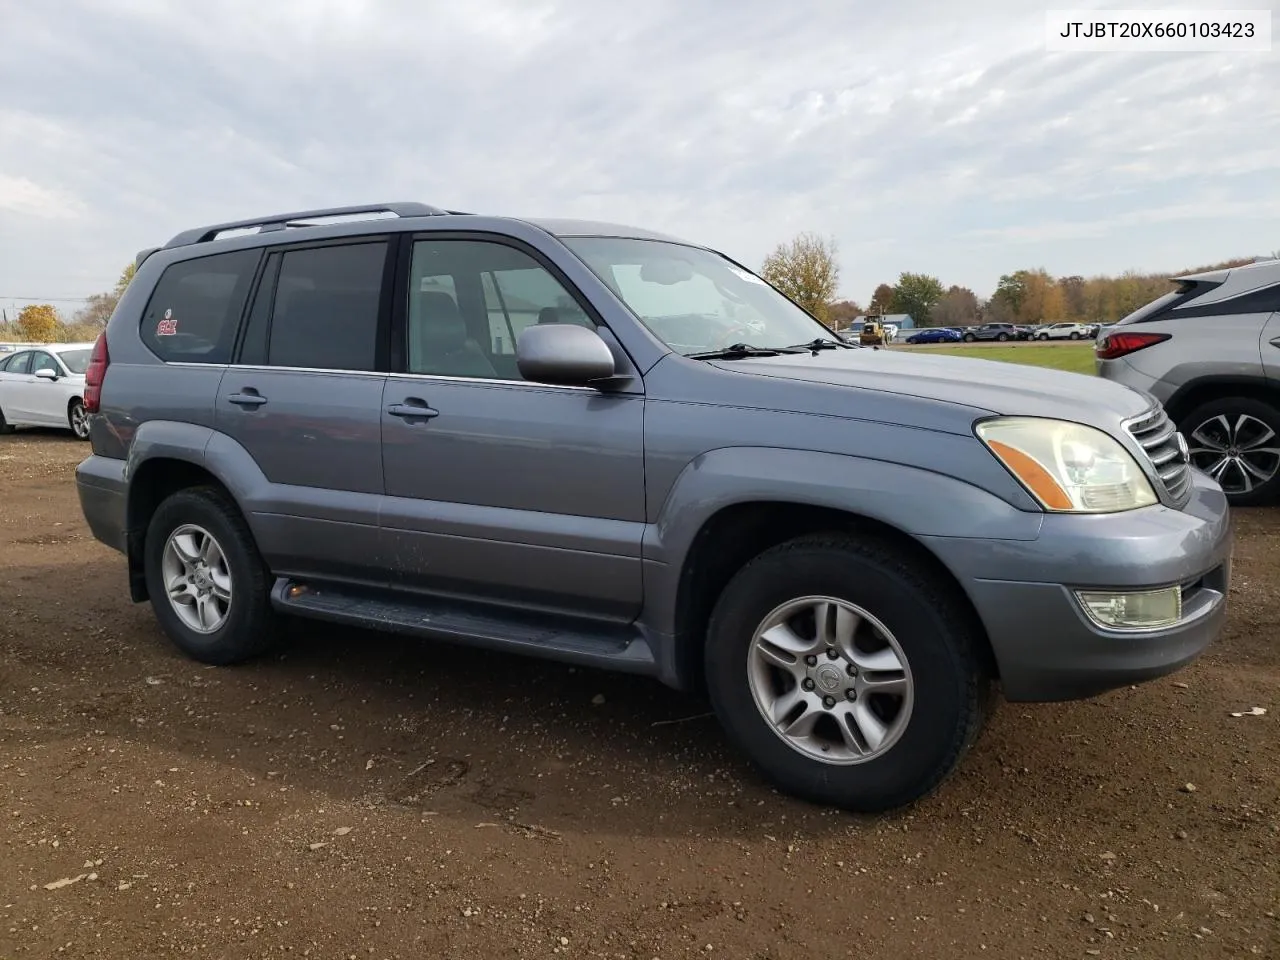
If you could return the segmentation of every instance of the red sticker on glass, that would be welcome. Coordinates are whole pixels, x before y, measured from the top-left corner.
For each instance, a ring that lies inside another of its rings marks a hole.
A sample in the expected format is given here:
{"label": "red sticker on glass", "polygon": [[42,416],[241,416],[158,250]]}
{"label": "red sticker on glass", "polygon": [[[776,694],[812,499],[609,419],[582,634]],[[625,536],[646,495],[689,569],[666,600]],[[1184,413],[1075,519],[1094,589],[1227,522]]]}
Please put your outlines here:
{"label": "red sticker on glass", "polygon": [[166,309],[163,319],[158,324],[156,330],[157,336],[168,336],[177,334],[177,321],[172,318],[172,309]]}

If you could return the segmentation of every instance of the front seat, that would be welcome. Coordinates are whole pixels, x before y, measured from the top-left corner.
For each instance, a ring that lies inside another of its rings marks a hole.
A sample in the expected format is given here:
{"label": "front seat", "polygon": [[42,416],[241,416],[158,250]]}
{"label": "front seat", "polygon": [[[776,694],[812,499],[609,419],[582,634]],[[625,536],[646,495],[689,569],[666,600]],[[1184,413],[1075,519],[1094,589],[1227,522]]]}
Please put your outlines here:
{"label": "front seat", "polygon": [[410,327],[410,370],[414,373],[454,376],[496,378],[497,372],[480,347],[468,335],[466,324],[452,296],[440,291],[427,291],[418,294],[416,322]]}

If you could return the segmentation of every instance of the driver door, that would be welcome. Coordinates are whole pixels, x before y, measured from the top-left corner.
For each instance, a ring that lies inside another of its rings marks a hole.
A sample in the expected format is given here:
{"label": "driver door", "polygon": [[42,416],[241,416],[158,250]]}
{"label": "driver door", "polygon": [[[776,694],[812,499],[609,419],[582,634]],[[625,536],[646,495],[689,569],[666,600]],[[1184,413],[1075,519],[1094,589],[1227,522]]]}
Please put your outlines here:
{"label": "driver door", "polygon": [[584,387],[552,386],[523,380],[515,363],[515,344],[523,327],[543,322],[597,326],[574,292],[530,252],[489,238],[435,238],[417,237],[396,292],[403,325],[393,331],[393,357],[401,357],[386,382],[382,408],[382,444],[386,494],[381,513],[382,534],[399,587],[484,601],[592,615],[603,620],[629,621],[639,613],[642,597],[641,545],[645,523],[643,388],[639,376],[623,390],[604,392]]}

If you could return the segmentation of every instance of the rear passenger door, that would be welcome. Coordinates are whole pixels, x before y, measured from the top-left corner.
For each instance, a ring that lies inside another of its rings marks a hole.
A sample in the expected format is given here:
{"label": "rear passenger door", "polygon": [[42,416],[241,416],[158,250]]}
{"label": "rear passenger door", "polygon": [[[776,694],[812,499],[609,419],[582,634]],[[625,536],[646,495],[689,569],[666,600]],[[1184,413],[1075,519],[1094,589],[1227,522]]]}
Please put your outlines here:
{"label": "rear passenger door", "polygon": [[383,493],[380,414],[386,365],[387,284],[391,245],[386,237],[363,238],[273,249],[264,265],[236,358],[223,377],[215,405],[218,430],[238,443],[261,471],[263,480],[247,497],[259,546],[275,573],[380,583],[382,579],[377,533],[379,504]]}

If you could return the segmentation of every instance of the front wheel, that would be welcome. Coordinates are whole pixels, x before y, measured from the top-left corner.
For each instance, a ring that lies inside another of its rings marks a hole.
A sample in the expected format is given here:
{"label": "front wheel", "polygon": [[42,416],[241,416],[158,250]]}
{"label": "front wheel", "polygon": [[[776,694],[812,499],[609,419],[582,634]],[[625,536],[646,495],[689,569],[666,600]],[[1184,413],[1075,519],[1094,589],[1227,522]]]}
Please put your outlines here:
{"label": "front wheel", "polygon": [[1069,335],[1069,339],[1074,340],[1080,340],[1080,333],[1072,331]]}
{"label": "front wheel", "polygon": [[1047,334],[1042,333],[1037,335],[1037,339],[1043,341],[1047,341],[1049,338]]}
{"label": "front wheel", "polygon": [[1009,336],[1005,333],[1001,333],[995,338],[999,341],[1004,342],[1008,340]]}
{"label": "front wheel", "polygon": [[885,542],[833,535],[800,538],[765,552],[736,574],[717,602],[708,631],[705,663],[711,702],[731,741],[780,789],[809,801],[871,814],[905,806],[932,792],[953,770],[980,732],[991,685],[979,654],[981,641],[953,586]]}
{"label": "front wheel", "polygon": [[975,335],[971,334],[966,334],[963,338],[965,342],[973,342],[977,339]]}
{"label": "front wheel", "polygon": [[68,425],[78,440],[88,440],[90,435],[90,427],[89,416],[81,400],[76,398],[70,404],[68,410]]}
{"label": "front wheel", "polygon": [[275,638],[275,619],[269,601],[270,579],[249,530],[237,508],[222,491],[211,487],[198,487],[174,493],[160,504],[147,527],[144,549],[145,580],[156,617],[171,641],[188,656],[206,664],[227,665],[245,661],[268,650]]}

